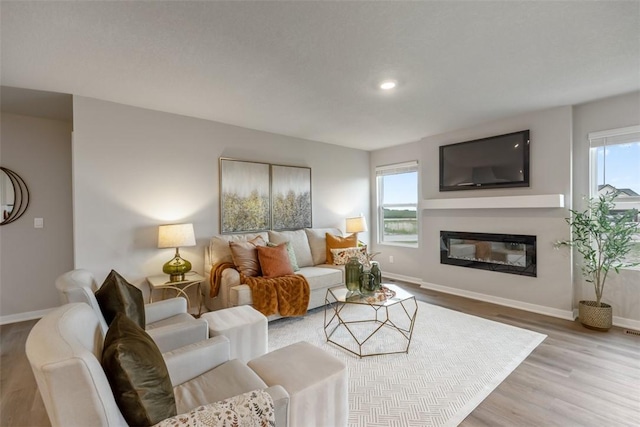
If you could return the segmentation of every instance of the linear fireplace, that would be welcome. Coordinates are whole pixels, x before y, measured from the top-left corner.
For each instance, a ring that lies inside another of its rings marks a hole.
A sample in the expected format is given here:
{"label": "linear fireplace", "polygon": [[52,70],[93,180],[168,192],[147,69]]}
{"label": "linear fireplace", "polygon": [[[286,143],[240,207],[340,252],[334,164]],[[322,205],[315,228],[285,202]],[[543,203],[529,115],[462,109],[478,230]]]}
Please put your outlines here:
{"label": "linear fireplace", "polygon": [[536,236],[505,234],[441,231],[441,263],[513,274],[536,277]]}

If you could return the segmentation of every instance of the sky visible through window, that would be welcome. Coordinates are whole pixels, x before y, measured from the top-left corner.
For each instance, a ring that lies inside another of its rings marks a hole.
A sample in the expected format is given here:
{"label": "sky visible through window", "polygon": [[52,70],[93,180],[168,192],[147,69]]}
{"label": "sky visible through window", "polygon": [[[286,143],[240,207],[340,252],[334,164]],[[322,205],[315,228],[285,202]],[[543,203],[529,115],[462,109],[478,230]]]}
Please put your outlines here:
{"label": "sky visible through window", "polygon": [[640,142],[629,143],[597,148],[597,185],[608,184],[618,189],[630,189],[640,195]]}
{"label": "sky visible through window", "polygon": [[418,193],[417,186],[417,172],[409,172],[384,176],[384,197],[383,204],[417,204]]}

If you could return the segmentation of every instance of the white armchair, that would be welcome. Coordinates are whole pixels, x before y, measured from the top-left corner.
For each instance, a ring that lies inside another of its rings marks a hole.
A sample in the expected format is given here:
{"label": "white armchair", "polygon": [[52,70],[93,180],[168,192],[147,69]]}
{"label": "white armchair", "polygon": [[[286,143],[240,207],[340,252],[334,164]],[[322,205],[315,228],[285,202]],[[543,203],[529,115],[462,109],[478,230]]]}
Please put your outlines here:
{"label": "white armchair", "polygon": [[[145,318],[146,324],[145,329],[163,353],[194,343],[208,339],[208,322],[203,319],[196,319],[187,312],[187,304],[185,298],[175,298],[153,303],[145,304]],[[63,274],[57,278],[55,284],[59,293],[60,299],[63,304],[78,302],[84,302],[94,309],[99,319],[102,331],[105,335],[108,328],[94,294],[99,287],[92,273],[84,269],[76,269]]]}
{"label": "white armchair", "polygon": [[[101,365],[101,358],[105,335],[99,315],[86,304],[72,303],[58,308],[44,316],[31,330],[26,343],[26,352],[52,425],[68,427],[79,426],[127,426],[126,421],[117,405],[106,375]],[[265,390],[273,400],[277,427],[288,425],[289,395],[280,385],[268,387],[253,370],[237,360],[229,361],[229,342],[225,337],[219,336],[163,354],[174,390],[178,414],[185,413],[199,406],[208,404],[254,390]]]}

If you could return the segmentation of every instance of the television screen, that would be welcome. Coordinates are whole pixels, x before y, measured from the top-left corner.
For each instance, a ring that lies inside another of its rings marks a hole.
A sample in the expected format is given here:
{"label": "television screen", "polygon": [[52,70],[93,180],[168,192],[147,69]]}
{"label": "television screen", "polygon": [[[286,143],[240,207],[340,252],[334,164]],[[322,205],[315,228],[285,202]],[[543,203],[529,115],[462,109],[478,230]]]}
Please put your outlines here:
{"label": "television screen", "polygon": [[529,129],[518,132],[481,139],[448,145],[440,146],[440,191],[447,191],[510,187],[529,187]]}

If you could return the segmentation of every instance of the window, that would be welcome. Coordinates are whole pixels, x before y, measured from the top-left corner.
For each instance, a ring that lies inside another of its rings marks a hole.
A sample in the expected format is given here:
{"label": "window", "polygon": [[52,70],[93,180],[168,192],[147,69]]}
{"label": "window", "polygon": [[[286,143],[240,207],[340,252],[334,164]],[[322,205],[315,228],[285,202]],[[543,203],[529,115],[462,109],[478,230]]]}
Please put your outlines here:
{"label": "window", "polygon": [[378,243],[414,247],[418,247],[418,240],[419,230],[417,214],[418,210],[418,161],[376,167],[378,197]]}
{"label": "window", "polygon": [[[640,210],[640,126],[634,126],[625,128],[589,133],[590,147],[590,179],[591,185],[590,192],[592,197],[611,192],[620,192],[615,201],[616,205],[614,214],[619,214],[634,208]],[[635,237],[634,248],[628,257],[635,260],[640,259],[640,231]],[[639,214],[632,219],[639,224]]]}

